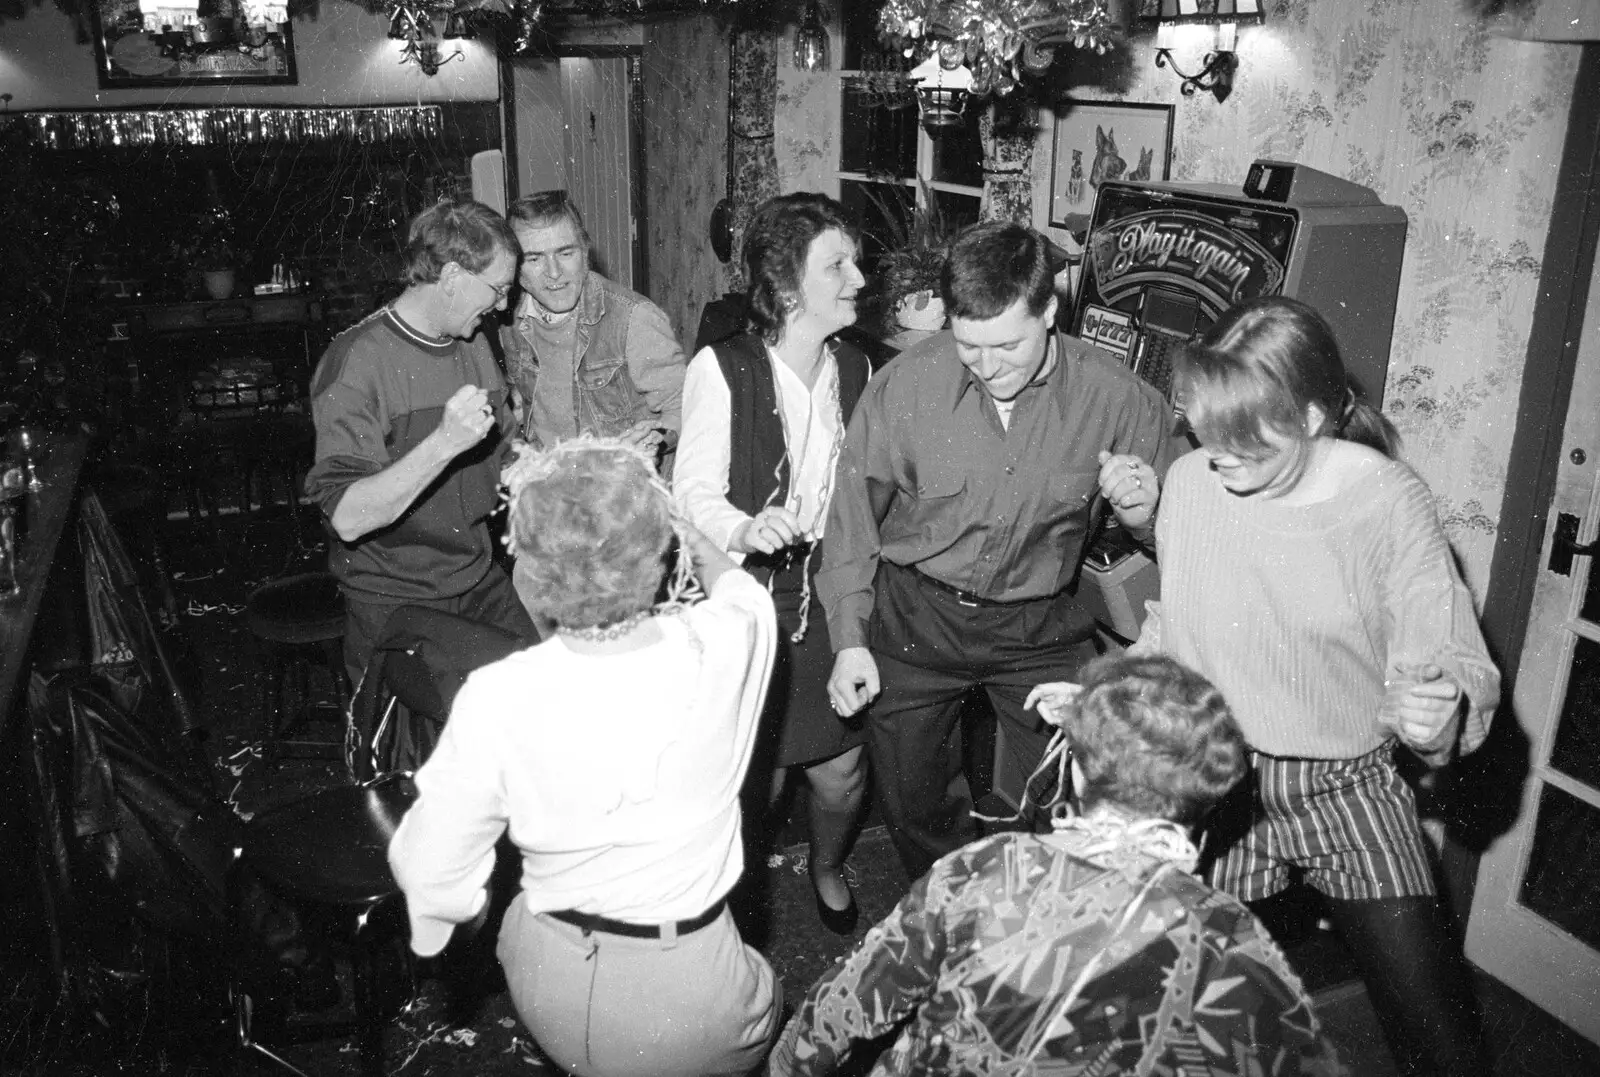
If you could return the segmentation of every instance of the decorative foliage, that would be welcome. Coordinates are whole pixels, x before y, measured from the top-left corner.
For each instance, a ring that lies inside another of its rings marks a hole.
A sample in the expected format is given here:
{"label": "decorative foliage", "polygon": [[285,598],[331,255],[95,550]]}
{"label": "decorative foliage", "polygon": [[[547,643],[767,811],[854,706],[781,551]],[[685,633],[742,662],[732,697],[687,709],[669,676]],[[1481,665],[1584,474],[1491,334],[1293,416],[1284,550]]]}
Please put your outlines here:
{"label": "decorative foliage", "polygon": [[173,247],[173,256],[180,264],[202,272],[236,269],[249,262],[249,255],[238,246],[230,214],[221,206],[211,206],[201,211],[194,220],[188,233],[175,241]]}
{"label": "decorative foliage", "polygon": [[1067,44],[1104,53],[1125,31],[1112,20],[1106,0],[886,0],[879,19],[882,37],[907,55],[937,47],[946,63],[965,62],[973,74],[972,94],[979,96],[1010,93],[1025,75],[1040,75],[1053,63],[1056,46]]}

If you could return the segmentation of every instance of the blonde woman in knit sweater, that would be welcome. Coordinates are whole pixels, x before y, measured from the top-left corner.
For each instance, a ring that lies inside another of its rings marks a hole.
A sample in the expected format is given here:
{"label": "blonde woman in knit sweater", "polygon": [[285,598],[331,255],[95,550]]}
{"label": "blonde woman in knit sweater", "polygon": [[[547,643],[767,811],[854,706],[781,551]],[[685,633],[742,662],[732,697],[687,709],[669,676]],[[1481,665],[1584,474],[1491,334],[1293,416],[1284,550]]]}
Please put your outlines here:
{"label": "blonde woman in knit sweater", "polygon": [[1188,354],[1179,372],[1180,399],[1201,448],[1172,465],[1155,531],[1163,579],[1156,646],[1211,678],[1229,701],[1252,750],[1253,773],[1211,827],[1211,883],[1252,903],[1286,888],[1292,867],[1326,897],[1330,917],[1354,954],[1404,1074],[1484,1074],[1475,1006],[1463,958],[1444,928],[1412,793],[1396,770],[1394,755],[1401,744],[1434,767],[1473,750],[1485,739],[1500,685],[1426,484],[1395,455],[1399,436],[1380,412],[1354,396],[1329,325],[1314,309],[1296,300],[1271,296],[1231,309]]}

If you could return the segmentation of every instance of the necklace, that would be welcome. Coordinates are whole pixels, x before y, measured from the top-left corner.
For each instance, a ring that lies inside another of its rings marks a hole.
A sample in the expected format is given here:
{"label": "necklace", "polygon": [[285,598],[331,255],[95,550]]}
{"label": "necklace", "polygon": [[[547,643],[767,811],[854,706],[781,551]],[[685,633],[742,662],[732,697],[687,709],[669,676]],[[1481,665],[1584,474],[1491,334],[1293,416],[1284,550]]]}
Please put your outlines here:
{"label": "necklace", "polygon": [[646,620],[651,614],[652,610],[644,609],[607,625],[585,626],[573,626],[557,625],[557,631],[562,635],[587,642],[596,643],[611,642],[625,637]]}

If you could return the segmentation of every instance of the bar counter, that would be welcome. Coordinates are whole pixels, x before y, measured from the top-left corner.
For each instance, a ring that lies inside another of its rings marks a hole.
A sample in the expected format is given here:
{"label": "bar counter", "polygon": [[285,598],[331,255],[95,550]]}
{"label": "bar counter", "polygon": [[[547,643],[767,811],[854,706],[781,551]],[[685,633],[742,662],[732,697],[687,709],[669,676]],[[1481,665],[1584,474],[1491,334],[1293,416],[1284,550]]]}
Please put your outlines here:
{"label": "bar counter", "polygon": [[0,601],[0,740],[6,737],[12,718],[27,706],[22,686],[26,678],[31,641],[40,619],[40,610],[63,534],[75,516],[74,509],[88,446],[88,435],[79,432],[49,436],[49,455],[36,467],[44,488],[26,493],[26,527],[18,542],[18,579],[20,595]]}

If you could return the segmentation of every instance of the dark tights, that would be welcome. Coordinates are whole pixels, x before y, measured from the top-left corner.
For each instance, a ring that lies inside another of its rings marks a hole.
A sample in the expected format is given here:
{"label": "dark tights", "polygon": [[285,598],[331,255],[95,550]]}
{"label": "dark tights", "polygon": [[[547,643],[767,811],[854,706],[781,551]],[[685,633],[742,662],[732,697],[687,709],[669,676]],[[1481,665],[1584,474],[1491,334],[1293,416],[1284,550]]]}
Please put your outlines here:
{"label": "dark tights", "polygon": [[1444,925],[1436,897],[1413,897],[1376,900],[1327,900],[1329,916],[1355,958],[1401,1074],[1411,1077],[1487,1077],[1476,1004],[1470,977],[1460,946]]}

